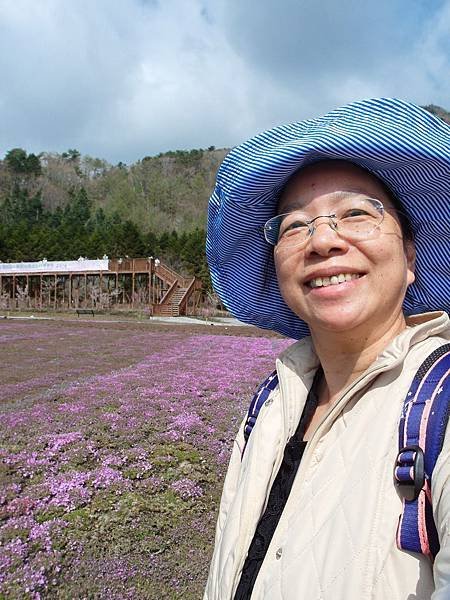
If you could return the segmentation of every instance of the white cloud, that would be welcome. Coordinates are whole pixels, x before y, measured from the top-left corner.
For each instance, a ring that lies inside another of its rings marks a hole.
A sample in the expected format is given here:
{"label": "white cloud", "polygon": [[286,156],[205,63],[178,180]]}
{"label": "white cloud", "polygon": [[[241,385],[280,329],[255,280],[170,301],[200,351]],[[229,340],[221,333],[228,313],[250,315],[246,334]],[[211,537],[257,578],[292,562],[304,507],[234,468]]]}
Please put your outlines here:
{"label": "white cloud", "polygon": [[135,0],[106,1],[17,0],[0,2],[0,66],[3,84],[0,88],[1,153],[17,145],[31,151],[62,151],[70,147],[115,162],[121,160],[128,162],[169,149],[232,145],[260,130],[282,122],[314,116],[340,104],[358,98],[377,95],[398,96],[422,103],[434,102],[450,108],[449,54],[450,1],[421,3],[404,0],[381,0],[375,5],[367,0],[284,1],[266,0],[167,0],[163,2]]}

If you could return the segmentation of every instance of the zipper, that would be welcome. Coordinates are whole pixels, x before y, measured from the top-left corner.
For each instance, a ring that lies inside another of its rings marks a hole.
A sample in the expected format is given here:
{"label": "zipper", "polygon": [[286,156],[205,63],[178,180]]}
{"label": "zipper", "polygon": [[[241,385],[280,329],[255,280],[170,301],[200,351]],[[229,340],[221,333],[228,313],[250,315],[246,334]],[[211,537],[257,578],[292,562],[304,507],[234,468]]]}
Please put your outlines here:
{"label": "zipper", "polygon": [[[277,456],[272,472],[269,488],[270,490],[272,486],[282,462],[284,454],[284,449],[290,438],[294,433],[298,423],[293,423],[288,421],[288,408],[291,404],[290,402],[286,401],[287,397],[286,382],[284,377],[280,376],[283,366],[280,362],[281,370],[277,367],[279,383],[279,391],[281,407],[281,418],[283,425],[283,430],[281,433],[283,438],[280,444],[280,451]],[[308,391],[305,387],[305,393],[303,405],[298,411],[298,419],[300,419],[305,406],[308,393]],[[266,504],[268,499],[266,498]]]}
{"label": "zipper", "polygon": [[[350,384],[337,401],[333,405],[327,413],[323,416],[311,438],[307,442],[299,467],[295,480],[302,480],[304,473],[308,466],[308,461],[322,435],[322,429],[326,422],[334,422],[335,416],[340,413],[354,394],[365,387],[381,373],[391,369],[401,363],[404,357],[398,357],[392,362],[386,361],[382,363],[374,369],[369,372],[362,375]],[[280,392],[282,392],[282,387],[280,382]]]}
{"label": "zipper", "polygon": [[[256,512],[255,508],[251,506],[245,520],[246,528],[242,532],[238,544],[235,549],[236,555],[239,556],[239,564],[234,564],[234,576],[232,584],[232,598],[234,597],[239,581],[240,575],[246,556],[245,550],[248,549],[254,534],[250,533],[251,529],[251,524],[257,524]],[[285,447],[285,443],[281,440],[279,446],[280,449],[273,468],[272,474],[267,487],[268,491],[264,500],[262,507],[262,515],[267,504],[269,493],[281,463]],[[259,458],[254,451],[250,457],[250,461],[247,467],[247,473],[250,474],[254,473],[256,464],[258,463]],[[281,423],[285,423],[285,405],[281,403],[281,414],[280,419]],[[250,476],[250,483],[246,480],[246,487],[251,486],[251,474]],[[263,413],[258,416],[258,418],[263,418],[267,415]],[[278,399],[281,402],[281,398]]]}

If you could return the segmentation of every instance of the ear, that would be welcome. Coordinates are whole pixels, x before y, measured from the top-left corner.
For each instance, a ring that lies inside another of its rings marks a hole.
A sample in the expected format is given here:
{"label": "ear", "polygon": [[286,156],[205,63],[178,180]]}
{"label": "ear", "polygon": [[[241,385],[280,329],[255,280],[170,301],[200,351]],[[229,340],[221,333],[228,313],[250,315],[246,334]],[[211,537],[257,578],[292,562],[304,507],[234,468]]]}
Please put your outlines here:
{"label": "ear", "polygon": [[408,286],[415,281],[415,264],[416,254],[414,245],[412,241],[406,241],[404,244],[404,248],[406,260],[407,270],[407,284]]}

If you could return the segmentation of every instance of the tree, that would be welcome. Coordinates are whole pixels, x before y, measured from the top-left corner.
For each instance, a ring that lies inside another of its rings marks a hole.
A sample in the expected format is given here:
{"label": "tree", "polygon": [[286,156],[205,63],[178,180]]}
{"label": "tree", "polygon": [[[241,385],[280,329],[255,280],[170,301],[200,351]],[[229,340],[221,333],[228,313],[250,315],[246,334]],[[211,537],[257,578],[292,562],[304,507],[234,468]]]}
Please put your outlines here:
{"label": "tree", "polygon": [[32,175],[37,176],[41,175],[42,171],[42,169],[39,157],[32,153],[30,154],[29,154],[26,160],[26,171],[27,173]]}
{"label": "tree", "polygon": [[111,167],[107,161],[98,158],[94,158],[90,156],[84,155],[81,161],[81,168],[82,172],[87,179],[93,179],[98,178],[105,174]]}
{"label": "tree", "polygon": [[29,174],[37,176],[41,174],[42,171],[39,157],[32,153],[27,155],[26,151],[21,148],[14,148],[6,153],[5,157],[5,161],[9,169],[16,174],[22,174],[26,175]]}
{"label": "tree", "polygon": [[62,153],[61,156],[64,159],[70,162],[72,162],[79,163],[79,162],[81,155],[79,151],[75,149],[68,149],[67,151]]}
{"label": "tree", "polygon": [[206,232],[202,229],[197,228],[192,232],[191,232],[186,236],[186,240],[180,252],[180,256],[184,269],[190,274],[200,278],[206,290],[211,289],[209,270],[206,259],[205,250]]}
{"label": "tree", "polygon": [[92,204],[84,187],[82,187],[77,190],[73,190],[70,192],[71,202],[66,207],[64,212],[66,222],[79,225],[84,226],[91,216],[91,210]]}
{"label": "tree", "polygon": [[81,177],[82,173],[80,167],[80,163],[81,155],[79,151],[75,149],[69,149],[61,154],[61,158],[71,165],[77,175]]}
{"label": "tree", "polygon": [[127,255],[131,257],[142,256],[144,251],[144,244],[143,244],[140,232],[136,225],[129,220],[114,226],[113,250],[112,255],[115,256],[122,256]]}
{"label": "tree", "polygon": [[5,161],[7,165],[10,170],[16,173],[26,173],[27,154],[25,150],[21,148],[14,148],[7,152],[5,156]]}
{"label": "tree", "polygon": [[143,240],[144,254],[147,256],[151,256],[156,257],[161,254],[161,250],[158,239],[155,233],[150,230],[145,233],[142,238]]}

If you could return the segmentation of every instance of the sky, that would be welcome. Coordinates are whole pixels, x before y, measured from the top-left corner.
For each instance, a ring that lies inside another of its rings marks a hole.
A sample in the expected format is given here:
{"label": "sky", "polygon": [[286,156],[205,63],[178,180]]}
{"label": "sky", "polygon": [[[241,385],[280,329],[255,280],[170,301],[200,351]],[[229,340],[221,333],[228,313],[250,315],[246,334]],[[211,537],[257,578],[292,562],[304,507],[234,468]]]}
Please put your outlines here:
{"label": "sky", "polygon": [[352,100],[381,96],[398,97],[420,104],[437,104],[450,111],[450,0],[229,0],[5,0],[0,0],[0,158],[11,148],[20,147],[29,152],[62,152],[70,148],[115,164],[120,161],[128,164],[168,150],[233,146],[274,125],[315,117]]}

